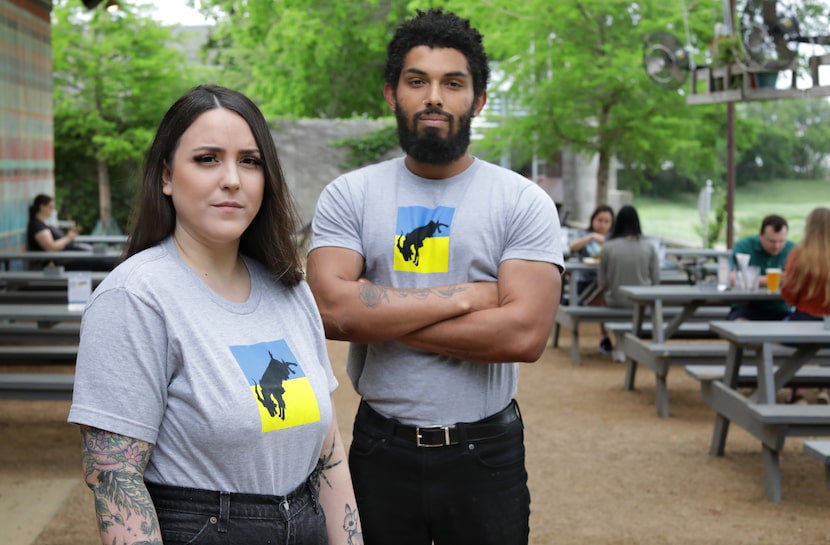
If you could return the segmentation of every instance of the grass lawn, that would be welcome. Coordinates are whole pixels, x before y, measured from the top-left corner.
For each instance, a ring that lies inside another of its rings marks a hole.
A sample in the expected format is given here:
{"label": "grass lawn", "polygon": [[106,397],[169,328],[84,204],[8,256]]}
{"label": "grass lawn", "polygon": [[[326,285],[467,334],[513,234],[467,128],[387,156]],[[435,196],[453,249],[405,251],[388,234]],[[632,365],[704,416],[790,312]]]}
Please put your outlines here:
{"label": "grass lawn", "polygon": [[[735,240],[758,232],[762,218],[767,214],[776,213],[786,218],[789,225],[789,239],[795,242],[800,241],[805,218],[813,208],[820,206],[830,207],[830,180],[799,180],[758,183],[753,183],[737,188],[734,202]],[[700,245],[702,240],[697,195],[685,195],[670,201],[638,196],[634,196],[634,204],[640,215],[643,230],[646,234],[684,241]],[[725,247],[726,229],[724,225],[718,245]],[[725,190],[722,196],[713,197],[713,209],[725,196]],[[714,219],[714,212],[709,215]]]}

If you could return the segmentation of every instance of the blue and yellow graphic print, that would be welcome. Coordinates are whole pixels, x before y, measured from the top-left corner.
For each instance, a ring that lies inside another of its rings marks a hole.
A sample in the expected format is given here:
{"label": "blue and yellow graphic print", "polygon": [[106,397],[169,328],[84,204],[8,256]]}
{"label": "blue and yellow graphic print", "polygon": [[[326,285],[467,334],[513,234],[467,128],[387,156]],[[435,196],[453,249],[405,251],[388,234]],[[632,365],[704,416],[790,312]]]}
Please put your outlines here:
{"label": "blue and yellow graphic print", "polygon": [[284,340],[244,346],[230,346],[231,351],[243,372],[248,379],[259,408],[263,432],[273,431],[320,421],[320,412],[316,397],[309,381],[296,358]]}
{"label": "blue and yellow graphic print", "polygon": [[451,226],[455,208],[439,207],[432,209],[419,206],[398,207],[394,255],[394,270],[399,271],[426,273],[449,272],[449,251]]}

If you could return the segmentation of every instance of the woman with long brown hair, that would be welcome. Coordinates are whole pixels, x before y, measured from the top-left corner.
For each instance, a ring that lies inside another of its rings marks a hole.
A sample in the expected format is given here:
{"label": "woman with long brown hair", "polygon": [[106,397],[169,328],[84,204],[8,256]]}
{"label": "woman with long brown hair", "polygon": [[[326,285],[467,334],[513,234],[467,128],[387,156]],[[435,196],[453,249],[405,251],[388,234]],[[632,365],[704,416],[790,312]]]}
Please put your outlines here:
{"label": "woman with long brown hair", "polygon": [[[821,320],[826,315],[830,315],[830,264],[827,257],[830,253],[830,208],[818,207],[811,211],[806,220],[802,241],[790,253],[786,263],[782,286],[782,296],[786,302],[794,307],[792,314],[785,319],[814,321]],[[830,403],[830,392],[825,388],[818,393],[817,401],[822,404]],[[794,390],[791,401],[796,403],[804,402],[801,390]]]}

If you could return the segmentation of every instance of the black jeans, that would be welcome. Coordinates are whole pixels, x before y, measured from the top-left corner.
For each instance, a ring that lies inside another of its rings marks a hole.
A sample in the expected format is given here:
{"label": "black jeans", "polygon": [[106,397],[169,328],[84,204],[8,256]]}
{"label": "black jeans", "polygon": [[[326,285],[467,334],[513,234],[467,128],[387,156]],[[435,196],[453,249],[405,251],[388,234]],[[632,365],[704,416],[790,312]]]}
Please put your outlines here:
{"label": "black jeans", "polygon": [[[355,421],[349,460],[366,545],[524,545],[528,544],[530,503],[523,440],[523,424],[514,400],[501,414],[514,410],[515,418],[507,424],[487,424],[494,416],[471,425],[476,429],[458,425],[453,434],[457,444],[435,447],[417,446],[414,440],[404,438],[393,430],[401,428],[392,420],[385,419],[362,402]],[[483,427],[489,438],[478,440],[472,439]]]}
{"label": "black jeans", "polygon": [[326,545],[328,541],[324,512],[318,502],[316,488],[310,480],[285,496],[276,496],[220,492],[146,483],[157,512],[164,545],[260,545]]}

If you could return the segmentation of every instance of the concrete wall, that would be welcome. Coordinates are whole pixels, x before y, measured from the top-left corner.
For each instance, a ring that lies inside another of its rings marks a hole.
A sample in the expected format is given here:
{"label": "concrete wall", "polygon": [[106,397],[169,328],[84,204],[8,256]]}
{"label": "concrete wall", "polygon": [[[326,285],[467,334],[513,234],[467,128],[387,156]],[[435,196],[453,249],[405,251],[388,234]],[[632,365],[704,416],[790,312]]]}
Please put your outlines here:
{"label": "concrete wall", "polygon": [[[341,165],[347,158],[348,148],[337,147],[334,143],[340,140],[374,132],[394,121],[354,120],[337,120],[305,119],[307,120],[283,121],[275,123],[272,131],[286,178],[303,224],[311,220],[317,200],[324,186],[344,172]],[[396,147],[383,158],[389,158],[403,154],[400,148]]]}

